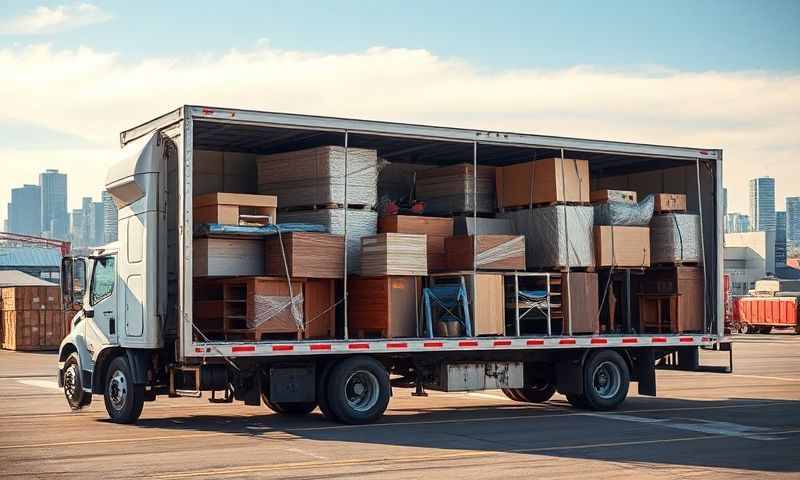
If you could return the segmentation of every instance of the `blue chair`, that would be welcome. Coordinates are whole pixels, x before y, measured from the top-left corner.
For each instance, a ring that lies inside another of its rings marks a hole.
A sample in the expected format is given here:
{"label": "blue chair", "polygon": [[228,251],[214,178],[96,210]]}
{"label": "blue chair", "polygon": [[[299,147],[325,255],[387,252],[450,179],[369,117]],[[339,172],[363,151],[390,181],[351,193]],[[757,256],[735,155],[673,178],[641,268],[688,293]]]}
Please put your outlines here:
{"label": "blue chair", "polygon": [[443,309],[445,313],[439,318],[445,321],[459,321],[463,326],[467,336],[472,337],[472,331],[469,310],[469,304],[463,278],[460,285],[445,285],[428,287],[423,289],[423,304],[426,327],[428,331],[429,338],[434,338],[433,323],[433,306]]}

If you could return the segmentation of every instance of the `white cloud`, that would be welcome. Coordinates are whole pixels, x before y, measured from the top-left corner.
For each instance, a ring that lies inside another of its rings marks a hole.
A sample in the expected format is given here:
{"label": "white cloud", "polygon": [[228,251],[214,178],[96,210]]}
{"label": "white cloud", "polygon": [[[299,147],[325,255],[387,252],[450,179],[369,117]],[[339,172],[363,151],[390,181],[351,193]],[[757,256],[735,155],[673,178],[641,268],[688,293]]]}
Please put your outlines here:
{"label": "white cloud", "polygon": [[94,24],[102,23],[110,20],[112,16],[95,5],[88,3],[77,3],[70,5],[63,5],[54,7],[40,6],[25,14],[0,22],[0,34],[11,35],[29,35],[52,34],[75,29]]}
{"label": "white cloud", "polygon": [[[0,71],[9,72],[0,84],[0,98],[5,99],[0,120],[26,122],[84,138],[113,151],[118,145],[118,132],[185,103],[366,118],[651,143],[725,149],[725,176],[732,210],[746,210],[746,178],[767,174],[777,177],[778,197],[800,193],[800,185],[793,180],[800,150],[800,74],[765,72],[685,72],[655,68],[621,71],[582,67],[554,70],[525,69],[486,71],[463,61],[440,58],[425,50],[375,48],[346,54],[326,54],[276,50],[264,42],[247,51],[233,50],[221,55],[172,58],[164,57],[129,63],[116,54],[92,49],[63,50],[41,45],[0,49]],[[37,171],[51,165],[54,158],[70,158],[71,191],[99,192],[103,176],[76,189],[79,172],[85,171],[79,153],[71,152],[68,157],[53,149],[19,157],[5,151],[3,161],[23,159]],[[36,178],[4,175],[0,180],[0,206],[4,205],[9,187]],[[93,158],[98,162],[108,152],[102,149]]]}

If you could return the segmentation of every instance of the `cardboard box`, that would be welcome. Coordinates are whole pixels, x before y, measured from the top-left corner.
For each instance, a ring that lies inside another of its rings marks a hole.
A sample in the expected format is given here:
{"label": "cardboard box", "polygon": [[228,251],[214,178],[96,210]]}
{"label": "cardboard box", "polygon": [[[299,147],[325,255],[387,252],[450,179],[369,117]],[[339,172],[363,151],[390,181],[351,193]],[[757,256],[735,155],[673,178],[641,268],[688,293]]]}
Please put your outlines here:
{"label": "cardboard box", "polygon": [[591,203],[596,203],[619,202],[636,205],[637,203],[637,192],[624,190],[595,190],[590,193],[590,199]]}
{"label": "cardboard box", "polygon": [[198,196],[193,198],[193,220],[195,225],[206,224],[245,225],[264,225],[277,223],[276,213],[277,209],[277,197],[270,195],[259,195],[217,192]]}
{"label": "cardboard box", "polygon": [[413,234],[386,233],[373,236],[361,238],[361,276],[375,276],[398,275],[419,276],[428,274],[427,259],[427,239],[425,235]]}
{"label": "cardboard box", "polygon": [[584,160],[568,159],[563,160],[564,171],[562,176],[562,160],[558,158],[550,158],[524,163],[511,165],[497,168],[496,177],[497,206],[500,208],[526,206],[533,204],[546,204],[558,202],[590,202],[590,185],[588,161]]}
{"label": "cardboard box", "polygon": [[657,212],[665,212],[672,211],[685,212],[687,209],[687,199],[686,195],[669,193],[659,193],[655,195],[655,206],[654,210]]}
{"label": "cardboard box", "polygon": [[594,238],[596,263],[598,267],[608,267],[612,266],[626,268],[641,268],[650,266],[650,229],[646,227],[622,226],[594,226]]}
{"label": "cardboard box", "polygon": [[[525,237],[513,235],[478,235],[477,239],[473,236],[458,236],[445,239],[445,249],[447,253],[447,264],[449,271],[473,270],[473,256],[475,255],[475,267],[480,270],[525,270]],[[475,252],[475,246],[477,242],[477,255]]]}
{"label": "cardboard box", "polygon": [[[344,236],[324,233],[298,232],[291,232],[280,235],[283,242],[283,252],[277,235],[271,235],[265,240],[266,252],[265,275],[284,276],[287,268],[291,277],[310,278],[343,278],[344,272]],[[284,266],[284,254],[287,262]]]}
{"label": "cardboard box", "polygon": [[220,238],[200,238],[193,241],[193,276],[253,276],[264,275],[265,263],[265,251],[264,240],[260,239]]}

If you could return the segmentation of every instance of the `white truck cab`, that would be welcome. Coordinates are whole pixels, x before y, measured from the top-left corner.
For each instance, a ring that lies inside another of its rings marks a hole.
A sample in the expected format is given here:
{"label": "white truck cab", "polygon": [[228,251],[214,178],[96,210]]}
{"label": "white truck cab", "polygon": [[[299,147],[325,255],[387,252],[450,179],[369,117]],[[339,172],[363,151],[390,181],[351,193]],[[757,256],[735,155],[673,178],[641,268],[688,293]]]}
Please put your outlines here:
{"label": "white truck cab", "polygon": [[153,133],[124,148],[122,157],[110,170],[106,185],[119,209],[118,222],[119,241],[94,250],[89,257],[63,257],[61,272],[62,295],[67,306],[80,305],[80,310],[73,320],[71,331],[61,344],[59,362],[59,381],[72,408],[76,409],[91,403],[91,393],[104,393],[106,407],[112,420],[127,421],[137,418],[146,395],[144,385],[154,370],[151,366],[153,355],[164,346],[164,328],[166,300],[166,272],[163,267],[166,248],[164,234],[166,203],[165,169],[169,139]]}

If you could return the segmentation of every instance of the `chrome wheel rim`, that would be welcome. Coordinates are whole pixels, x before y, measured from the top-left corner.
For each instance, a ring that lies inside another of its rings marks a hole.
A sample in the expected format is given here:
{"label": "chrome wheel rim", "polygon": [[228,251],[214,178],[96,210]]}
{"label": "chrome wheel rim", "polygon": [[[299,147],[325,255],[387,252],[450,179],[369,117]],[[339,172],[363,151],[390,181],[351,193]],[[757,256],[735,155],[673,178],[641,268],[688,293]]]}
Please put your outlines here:
{"label": "chrome wheel rim", "polygon": [[78,370],[77,365],[73,363],[73,364],[68,367],[64,374],[64,378],[63,382],[65,395],[66,395],[68,399],[73,399],[76,395],[78,386],[77,381]]}
{"label": "chrome wheel rim", "polygon": [[377,378],[372,372],[365,370],[359,370],[350,374],[345,383],[345,394],[348,407],[355,411],[362,412],[368,411],[377,404],[379,396],[379,383]]}
{"label": "chrome wheel rim", "polygon": [[611,361],[604,361],[595,367],[592,377],[592,383],[596,394],[603,399],[610,399],[616,396],[620,389],[621,381],[621,373],[619,367]]}
{"label": "chrome wheel rim", "polygon": [[125,407],[128,387],[127,380],[123,372],[117,369],[112,376],[108,386],[109,398],[112,405],[115,410],[121,410]]}

